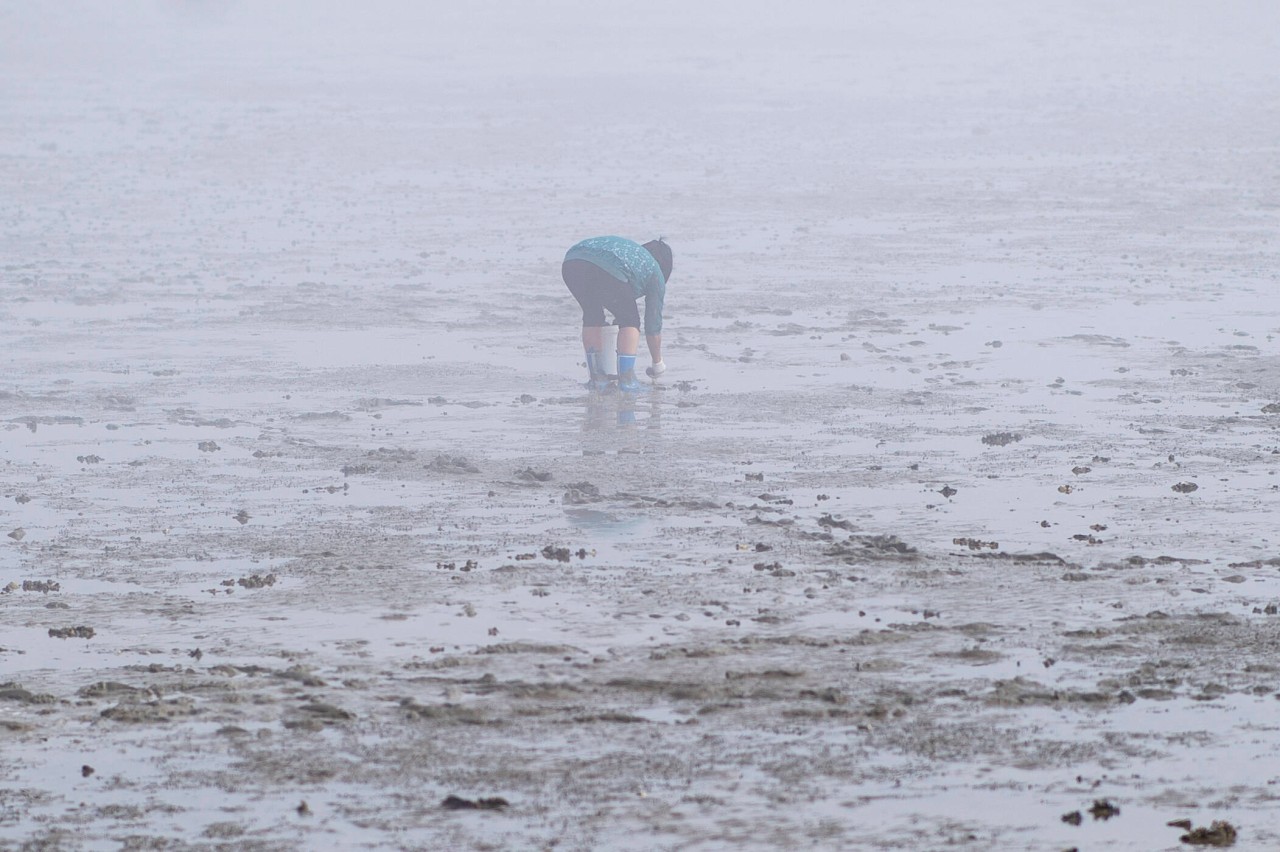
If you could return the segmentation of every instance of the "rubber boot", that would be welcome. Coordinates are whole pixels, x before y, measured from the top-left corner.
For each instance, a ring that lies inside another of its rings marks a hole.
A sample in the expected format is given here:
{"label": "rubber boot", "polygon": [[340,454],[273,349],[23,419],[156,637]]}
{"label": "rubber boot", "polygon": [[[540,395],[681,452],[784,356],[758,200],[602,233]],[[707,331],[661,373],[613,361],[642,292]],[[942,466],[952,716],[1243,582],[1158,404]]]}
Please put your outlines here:
{"label": "rubber boot", "polygon": [[597,392],[602,392],[608,389],[610,382],[602,361],[602,353],[596,350],[586,350],[585,354],[589,377],[584,386],[590,391]]}
{"label": "rubber boot", "polygon": [[638,380],[635,374],[636,354],[626,355],[620,353],[617,357],[618,377],[617,390],[626,393],[640,393],[647,389]]}

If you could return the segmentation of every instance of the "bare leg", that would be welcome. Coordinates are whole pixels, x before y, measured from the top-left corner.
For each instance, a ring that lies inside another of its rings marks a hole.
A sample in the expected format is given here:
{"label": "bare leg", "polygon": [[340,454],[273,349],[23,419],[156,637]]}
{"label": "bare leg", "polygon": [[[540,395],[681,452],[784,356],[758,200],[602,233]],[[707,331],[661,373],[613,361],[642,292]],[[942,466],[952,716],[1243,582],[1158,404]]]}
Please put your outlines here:
{"label": "bare leg", "polygon": [[621,355],[635,355],[637,351],[639,339],[639,329],[634,327],[619,327],[617,339],[617,352]]}
{"label": "bare leg", "polygon": [[582,338],[584,350],[601,352],[603,348],[603,328],[584,326],[582,330]]}

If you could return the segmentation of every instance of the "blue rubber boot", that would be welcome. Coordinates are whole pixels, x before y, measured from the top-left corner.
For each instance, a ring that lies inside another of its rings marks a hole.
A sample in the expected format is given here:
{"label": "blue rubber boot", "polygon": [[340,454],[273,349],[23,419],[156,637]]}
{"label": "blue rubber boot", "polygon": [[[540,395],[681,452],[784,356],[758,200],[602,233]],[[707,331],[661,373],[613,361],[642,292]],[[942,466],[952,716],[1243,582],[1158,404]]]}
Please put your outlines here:
{"label": "blue rubber boot", "polygon": [[647,388],[639,382],[635,374],[636,354],[626,355],[619,353],[617,357],[618,377],[617,387],[619,391],[632,394],[644,392]]}
{"label": "blue rubber boot", "polygon": [[587,367],[589,372],[589,379],[584,385],[589,391],[602,392],[608,389],[610,382],[605,368],[602,362],[602,353],[596,350],[585,350]]}

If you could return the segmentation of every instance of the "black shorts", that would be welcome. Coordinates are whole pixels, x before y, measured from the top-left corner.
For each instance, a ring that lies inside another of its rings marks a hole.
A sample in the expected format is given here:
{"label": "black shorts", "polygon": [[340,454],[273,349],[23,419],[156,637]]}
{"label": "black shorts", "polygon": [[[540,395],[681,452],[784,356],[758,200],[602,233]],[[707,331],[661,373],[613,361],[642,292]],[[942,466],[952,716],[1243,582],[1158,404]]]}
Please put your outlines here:
{"label": "black shorts", "polygon": [[630,285],[615,278],[603,269],[588,261],[579,259],[573,259],[563,262],[562,276],[566,285],[583,310],[583,327],[602,327],[606,324],[604,310],[609,310],[618,326],[640,328],[640,320],[636,297]]}

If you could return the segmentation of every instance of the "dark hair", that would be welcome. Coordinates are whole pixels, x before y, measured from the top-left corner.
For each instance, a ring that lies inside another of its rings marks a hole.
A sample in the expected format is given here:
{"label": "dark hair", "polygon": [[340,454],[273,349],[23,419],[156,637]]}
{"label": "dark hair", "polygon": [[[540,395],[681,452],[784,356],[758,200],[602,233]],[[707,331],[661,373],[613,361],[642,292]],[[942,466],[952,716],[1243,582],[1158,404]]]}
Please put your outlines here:
{"label": "dark hair", "polygon": [[664,242],[662,238],[648,242],[642,245],[654,258],[658,263],[660,267],[665,281],[669,280],[673,268],[672,261],[672,252],[669,246]]}

